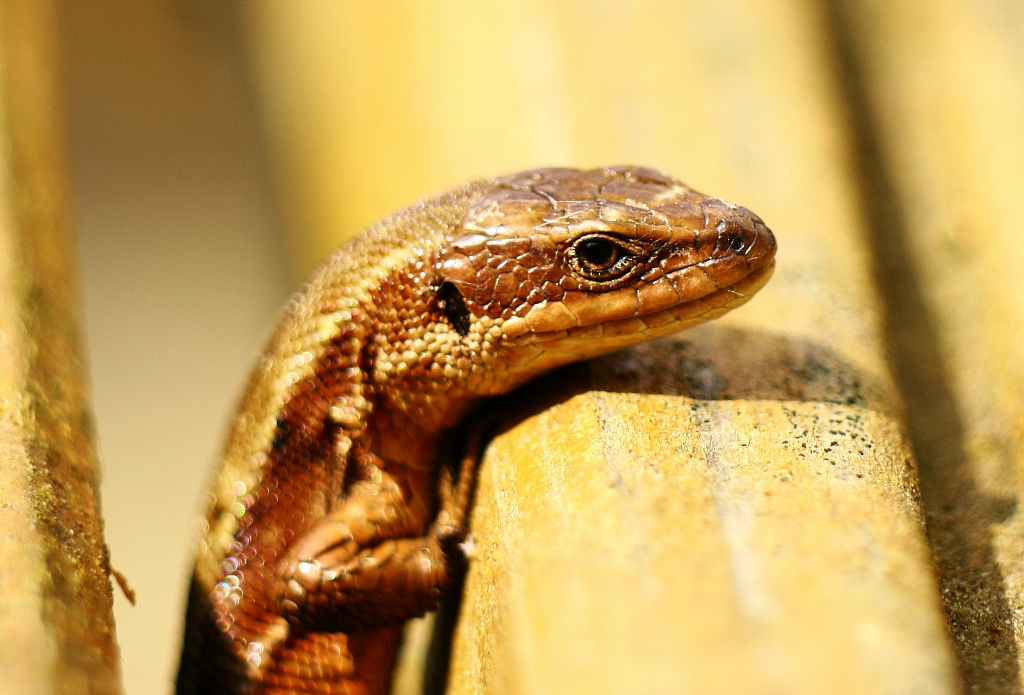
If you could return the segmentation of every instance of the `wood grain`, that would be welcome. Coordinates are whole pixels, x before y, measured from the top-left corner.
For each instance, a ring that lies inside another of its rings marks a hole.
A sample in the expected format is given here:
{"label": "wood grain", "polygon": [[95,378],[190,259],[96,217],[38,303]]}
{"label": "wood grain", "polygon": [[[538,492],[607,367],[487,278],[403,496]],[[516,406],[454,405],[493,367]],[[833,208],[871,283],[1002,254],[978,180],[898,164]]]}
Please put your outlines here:
{"label": "wood grain", "polygon": [[79,344],[78,299],[56,89],[52,6],[46,2],[13,0],[0,6],[0,320],[0,529],[4,539],[0,546],[0,691],[15,693],[116,694],[121,693],[108,561],[98,509],[98,473],[91,440],[92,428]]}
{"label": "wood grain", "polygon": [[963,678],[971,693],[1020,693],[1024,646],[1024,519],[1019,508],[1024,476],[1024,280],[1020,271],[1024,256],[1024,20],[1019,2],[970,3],[957,0],[893,3],[865,1],[834,4],[836,29],[848,38],[846,64],[868,189],[884,201],[872,221],[882,288],[890,307],[887,323],[895,369],[909,408],[910,432],[921,461],[922,489],[930,534]]}

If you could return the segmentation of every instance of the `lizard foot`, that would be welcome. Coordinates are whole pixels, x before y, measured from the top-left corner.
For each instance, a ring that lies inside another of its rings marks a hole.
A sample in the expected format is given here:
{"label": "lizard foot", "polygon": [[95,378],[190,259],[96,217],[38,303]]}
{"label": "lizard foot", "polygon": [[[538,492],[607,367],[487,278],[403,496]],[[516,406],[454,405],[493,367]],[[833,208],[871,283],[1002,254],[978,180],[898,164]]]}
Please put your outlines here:
{"label": "lizard foot", "polygon": [[281,577],[281,590],[278,600],[279,611],[293,628],[311,631],[345,631],[398,624],[435,608],[441,596],[464,557],[458,546],[468,537],[464,529],[446,527],[436,529],[427,537],[388,540],[359,552],[356,556],[338,565],[326,565],[320,560],[297,562],[290,573]]}

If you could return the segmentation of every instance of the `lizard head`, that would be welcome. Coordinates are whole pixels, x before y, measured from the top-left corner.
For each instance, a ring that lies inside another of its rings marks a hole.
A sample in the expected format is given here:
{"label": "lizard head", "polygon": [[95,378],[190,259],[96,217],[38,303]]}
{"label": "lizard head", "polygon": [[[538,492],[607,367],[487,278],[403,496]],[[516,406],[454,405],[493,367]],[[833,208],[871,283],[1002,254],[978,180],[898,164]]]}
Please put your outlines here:
{"label": "lizard head", "polygon": [[562,364],[610,352],[641,341],[671,333],[722,315],[747,301],[770,277],[774,264],[775,238],[758,216],[745,209],[696,192],[659,171],[629,166],[589,170],[543,169],[504,177],[472,203],[437,260],[438,306],[458,333],[486,338],[511,383],[482,385],[485,391],[505,390],[537,373]]}

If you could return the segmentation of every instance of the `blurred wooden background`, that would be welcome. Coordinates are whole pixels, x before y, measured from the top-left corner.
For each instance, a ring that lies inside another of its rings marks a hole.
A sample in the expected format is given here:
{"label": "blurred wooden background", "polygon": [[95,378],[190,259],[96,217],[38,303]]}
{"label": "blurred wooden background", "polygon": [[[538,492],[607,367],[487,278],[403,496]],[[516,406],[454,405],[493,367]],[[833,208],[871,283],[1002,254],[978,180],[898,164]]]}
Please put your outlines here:
{"label": "blurred wooden background", "polygon": [[[84,300],[84,323],[104,481],[102,503],[112,558],[140,592],[135,609],[114,594],[126,692],[164,693],[171,682],[190,556],[190,533],[237,391],[278,307],[313,263],[344,237],[405,202],[469,178],[536,166],[640,163],[664,168],[699,189],[741,202],[764,217],[781,242],[777,276],[759,298],[718,325],[592,368],[587,383],[598,389],[509,430],[487,458],[474,524],[481,546],[452,652],[454,692],[1018,693],[1024,652],[1024,529],[1017,506],[1024,477],[1021,431],[1024,358],[1024,7],[1015,0],[850,0],[574,2],[201,2],[197,0],[60,0],[56,3]],[[546,437],[555,438],[521,462],[505,455]],[[579,451],[543,465],[558,445]],[[920,488],[907,461],[911,449],[919,462]]]}

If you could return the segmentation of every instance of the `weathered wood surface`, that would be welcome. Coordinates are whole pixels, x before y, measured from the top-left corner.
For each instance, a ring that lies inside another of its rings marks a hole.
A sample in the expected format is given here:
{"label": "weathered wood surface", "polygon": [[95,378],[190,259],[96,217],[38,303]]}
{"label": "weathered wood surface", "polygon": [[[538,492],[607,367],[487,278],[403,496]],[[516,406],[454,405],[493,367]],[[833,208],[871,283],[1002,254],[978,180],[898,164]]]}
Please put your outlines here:
{"label": "weathered wood surface", "polygon": [[847,39],[843,54],[854,84],[862,85],[851,101],[862,105],[855,113],[870,188],[884,201],[874,222],[883,289],[890,297],[892,352],[908,407],[910,430],[919,459],[929,531],[964,680],[971,693],[1020,693],[1024,648],[1024,515],[1019,507],[1024,481],[1024,216],[1024,7],[1009,0],[981,3],[958,0],[895,3],[865,0],[836,4],[836,26]]}
{"label": "weathered wood surface", "polygon": [[98,510],[98,474],[91,441],[92,428],[81,360],[74,254],[69,224],[69,204],[56,97],[52,6],[38,0],[6,0],[0,6],[0,497],[0,692],[24,694],[114,694],[121,693],[106,550]]}
{"label": "weathered wood surface", "polygon": [[[477,542],[452,649],[449,693],[764,693],[955,693],[960,686],[935,575],[903,412],[884,354],[884,323],[871,272],[872,200],[867,192],[828,14],[804,1],[648,2],[580,7],[533,2],[488,5],[384,3],[282,9],[273,2],[255,3],[247,15],[269,115],[304,230],[327,229],[329,237],[308,244],[315,255],[394,205],[466,178],[541,165],[636,162],[662,167],[703,190],[742,202],[762,215],[780,239],[777,277],[750,305],[712,326],[599,361],[568,384],[550,380],[541,388],[562,399],[497,436],[484,461],[472,529]],[[396,689],[411,693],[420,687],[409,670]]]}

